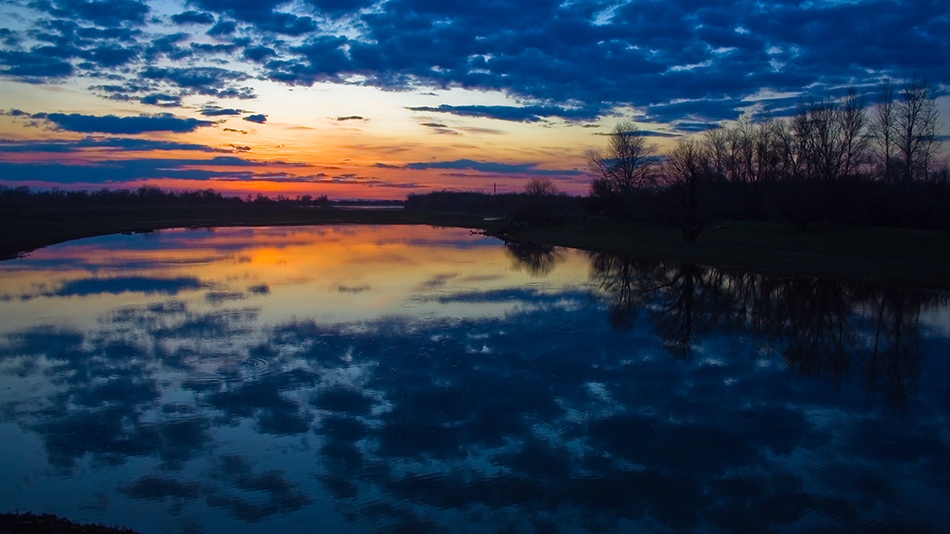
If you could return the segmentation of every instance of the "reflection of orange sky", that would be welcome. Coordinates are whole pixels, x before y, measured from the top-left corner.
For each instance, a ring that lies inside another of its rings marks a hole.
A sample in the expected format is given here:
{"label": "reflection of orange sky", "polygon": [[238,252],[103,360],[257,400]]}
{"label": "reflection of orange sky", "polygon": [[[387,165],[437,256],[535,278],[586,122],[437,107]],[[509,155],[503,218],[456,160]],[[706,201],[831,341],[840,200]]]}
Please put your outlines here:
{"label": "reflection of orange sky", "polygon": [[[480,238],[463,229],[442,229],[420,226],[339,226],[317,227],[223,228],[208,234],[182,230],[161,232],[156,236],[128,236],[130,244],[159,238],[164,245],[162,250],[101,248],[93,238],[38,250],[29,257],[43,262],[20,270],[16,260],[0,267],[0,314],[17,323],[16,315],[27,317],[68,316],[73,323],[93,321],[117,305],[132,305],[171,298],[185,301],[193,313],[220,305],[205,300],[209,291],[239,296],[225,305],[234,309],[255,308],[264,320],[277,323],[299,317],[322,317],[327,320],[358,320],[383,314],[419,316],[438,312],[442,317],[499,316],[511,310],[511,302],[439,304],[431,298],[451,293],[531,286],[541,290],[585,283],[588,263],[582,254],[570,254],[548,277],[534,278],[518,267],[500,246],[453,247],[435,244],[446,241],[466,243]],[[201,290],[189,290],[173,296],[135,293],[58,297],[36,295],[54,292],[69,281],[96,278],[106,279],[129,276],[163,279],[194,276],[204,284]],[[251,288],[265,284],[266,294],[255,293]],[[77,266],[87,264],[96,265],[91,271]],[[35,295],[32,299],[22,300],[19,295]]]}

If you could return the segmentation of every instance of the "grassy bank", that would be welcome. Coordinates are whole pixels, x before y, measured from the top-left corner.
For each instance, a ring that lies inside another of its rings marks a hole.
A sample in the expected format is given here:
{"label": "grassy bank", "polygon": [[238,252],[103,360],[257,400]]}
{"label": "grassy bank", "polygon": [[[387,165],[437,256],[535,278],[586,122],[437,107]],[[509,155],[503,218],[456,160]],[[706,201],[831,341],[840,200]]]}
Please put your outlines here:
{"label": "grassy bank", "polygon": [[577,220],[561,227],[531,229],[518,236],[537,243],[572,247],[661,261],[702,264],[753,271],[783,276],[815,277],[910,289],[950,290],[950,232],[871,227],[840,227],[833,225],[815,226],[805,233],[798,232],[788,226],[773,223],[727,222],[708,226],[694,246],[683,247],[679,231],[672,229],[588,219],[585,224]]}
{"label": "grassy bank", "polygon": [[[950,290],[950,233],[944,232],[887,228],[816,226],[807,233],[799,233],[786,226],[769,223],[728,222],[708,227],[693,247],[684,247],[676,230],[594,218],[572,218],[561,226],[531,229],[514,235],[519,239],[541,243],[664,261],[713,265],[788,276],[818,277],[903,288]],[[45,246],[74,239],[99,235],[180,227],[305,225],[342,224],[419,224],[487,229],[500,223],[462,214],[392,210],[362,210],[223,207],[136,208],[12,211],[0,212],[0,258],[6,259]]]}

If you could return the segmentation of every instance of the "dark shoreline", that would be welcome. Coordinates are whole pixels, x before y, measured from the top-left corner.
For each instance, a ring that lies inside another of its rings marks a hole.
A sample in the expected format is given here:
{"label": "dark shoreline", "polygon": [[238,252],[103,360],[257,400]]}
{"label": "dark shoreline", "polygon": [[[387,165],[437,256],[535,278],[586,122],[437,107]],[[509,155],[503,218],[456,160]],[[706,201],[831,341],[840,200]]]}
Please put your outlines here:
{"label": "dark shoreline", "polygon": [[140,534],[135,531],[122,527],[112,527],[100,524],[79,524],[52,514],[34,514],[28,513],[0,513],[0,534]]}
{"label": "dark shoreline", "polygon": [[[716,266],[790,277],[813,277],[904,289],[950,291],[950,232],[878,227],[815,225],[804,234],[782,224],[726,221],[709,225],[694,246],[684,246],[676,229],[633,223],[619,223],[596,217],[571,217],[563,225],[529,229],[505,236],[510,239],[660,261]],[[397,224],[457,227],[491,232],[500,229],[505,222],[459,213],[395,210],[344,210],[329,208],[304,209],[279,207],[182,207],[118,207],[103,209],[0,210],[0,260],[14,258],[46,246],[81,238],[120,233],[147,232],[160,229],[199,227],[364,224]]]}

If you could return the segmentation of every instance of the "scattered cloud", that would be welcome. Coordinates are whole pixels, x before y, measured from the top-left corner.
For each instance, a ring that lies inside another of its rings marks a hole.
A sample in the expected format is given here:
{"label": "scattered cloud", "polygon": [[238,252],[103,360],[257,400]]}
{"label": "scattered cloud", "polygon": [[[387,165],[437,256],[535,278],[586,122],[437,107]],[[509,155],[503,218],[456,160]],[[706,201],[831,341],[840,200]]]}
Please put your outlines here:
{"label": "scattered cloud", "polygon": [[720,125],[713,123],[694,122],[682,121],[674,122],[675,129],[682,132],[701,132],[712,129],[716,129]]}
{"label": "scattered cloud", "polygon": [[206,25],[214,23],[214,17],[211,13],[194,11],[193,10],[175,14],[170,17],[173,22],[180,25],[193,24],[201,24]]}
{"label": "scattered cloud", "polygon": [[158,82],[162,82],[181,89],[187,94],[195,94],[225,98],[251,99],[256,96],[250,88],[234,86],[234,82],[246,81],[250,76],[242,72],[215,67],[197,67],[193,68],[175,67],[148,67],[141,73],[142,79]]}
{"label": "scattered cloud", "polygon": [[[672,132],[641,129],[639,132],[641,134],[645,137],[653,137],[668,138],[679,137],[679,134]],[[594,132],[593,135],[602,136],[611,136],[616,134],[609,132]]]}
{"label": "scattered cloud", "polygon": [[0,152],[35,153],[61,153],[84,152],[97,149],[111,153],[141,151],[192,151],[216,153],[227,153],[231,150],[198,144],[133,138],[104,138],[88,137],[81,140],[58,141],[42,140],[38,141],[30,140],[0,140]]}
{"label": "scattered cloud", "polygon": [[217,22],[214,26],[207,31],[207,34],[211,36],[218,37],[230,35],[237,31],[237,24],[233,21],[222,20]]}
{"label": "scattered cloud", "polygon": [[230,108],[208,107],[209,108],[202,109],[200,113],[204,116],[223,116],[240,115],[244,113],[244,110]]}
{"label": "scattered cloud", "polygon": [[126,24],[139,25],[144,24],[150,9],[147,3],[134,0],[55,0],[48,2],[32,2],[31,7],[45,11],[51,15],[68,19],[85,21],[100,26],[112,27]]}
{"label": "scattered cloud", "polygon": [[201,127],[211,126],[213,122],[189,118],[179,118],[169,114],[144,115],[125,117],[120,117],[113,115],[100,116],[77,114],[47,113],[38,113],[30,115],[38,124],[44,123],[57,130],[85,133],[130,134],[138,134],[150,132],[168,132],[183,133],[192,132]]}
{"label": "scattered cloud", "polygon": [[263,114],[255,114],[244,117],[243,120],[256,123],[258,124],[262,124],[266,123],[267,117]]}
{"label": "scattered cloud", "polygon": [[78,164],[52,161],[30,162],[14,162],[0,161],[0,174],[7,182],[28,182],[32,181],[71,184],[85,183],[91,184],[126,183],[161,178],[204,181],[211,180],[253,181],[272,176],[285,176],[293,180],[296,175],[270,170],[263,172],[244,169],[281,168],[299,169],[311,166],[304,163],[250,160],[232,156],[218,156],[208,159],[186,158],[137,158]]}
{"label": "scattered cloud", "polygon": [[459,106],[443,105],[436,107],[423,106],[407,108],[413,111],[420,112],[427,112],[446,113],[460,116],[488,118],[506,121],[521,122],[539,122],[549,118],[559,118],[567,121],[590,120],[596,118],[604,112],[603,108],[595,108],[591,107],[576,109],[554,106],[483,106],[477,105]]}
{"label": "scattered cloud", "polygon": [[[494,162],[482,162],[466,159],[452,161],[408,163],[402,168],[410,170],[443,169],[471,170],[489,173],[506,174],[520,174],[545,176],[582,175],[582,171],[572,170],[551,170],[537,169],[537,164],[532,163],[524,164],[510,164]],[[385,164],[376,163],[378,167]]]}
{"label": "scattered cloud", "polygon": [[[292,86],[325,82],[355,84],[435,96],[433,90],[459,88],[502,93],[526,103],[518,106],[462,105],[418,106],[411,110],[534,123],[553,119],[575,122],[594,121],[619,109],[641,109],[651,121],[716,122],[735,118],[750,102],[742,100],[766,88],[778,93],[822,92],[849,85],[872,86],[885,77],[900,79],[926,72],[936,86],[950,84],[950,44],[945,9],[938,2],[881,0],[801,3],[740,1],[727,4],[698,6],[688,0],[646,4],[620,3],[607,8],[599,1],[517,3],[480,1],[436,6],[424,0],[394,0],[380,4],[367,0],[248,1],[192,0],[187,10],[162,17],[146,0],[49,0],[25,5],[35,15],[29,28],[6,28],[0,36],[0,76],[34,83],[107,73],[118,81],[143,80],[159,87],[126,96],[142,99],[151,94],[209,95],[224,98],[253,98],[254,92],[240,83],[257,77]],[[205,25],[216,43],[199,42],[192,34],[196,25]],[[231,71],[220,66],[236,57],[251,63]],[[331,22],[345,19],[356,22],[347,26]]]}

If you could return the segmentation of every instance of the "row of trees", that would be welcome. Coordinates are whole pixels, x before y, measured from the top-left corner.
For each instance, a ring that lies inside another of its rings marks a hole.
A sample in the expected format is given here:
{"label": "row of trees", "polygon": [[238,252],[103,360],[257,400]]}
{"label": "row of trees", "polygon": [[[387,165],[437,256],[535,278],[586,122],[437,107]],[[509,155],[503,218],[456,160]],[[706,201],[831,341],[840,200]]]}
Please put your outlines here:
{"label": "row of trees", "polygon": [[741,121],[732,127],[707,130],[701,137],[682,139],[667,157],[657,156],[657,147],[633,123],[621,123],[612,131],[605,152],[590,151],[587,156],[593,180],[590,188],[593,208],[621,219],[646,219],[669,218],[682,229],[684,242],[693,243],[708,219],[715,217],[744,220],[780,220],[792,222],[802,231],[814,221],[950,228],[950,185],[946,163],[938,167],[940,121],[934,94],[923,81],[911,80],[897,87],[887,82],[881,88],[877,102],[872,107],[852,88],[841,100],[802,99],[793,118],[771,118],[759,122]]}
{"label": "row of trees", "polygon": [[559,192],[551,179],[547,177],[534,177],[528,181],[522,193],[487,194],[476,192],[438,191],[422,194],[409,194],[403,207],[408,210],[435,211],[451,211],[483,216],[491,216],[505,219],[512,230],[532,226],[544,226],[558,224],[564,221],[568,215],[581,215],[585,209],[580,199]]}
{"label": "row of trees", "polygon": [[151,186],[145,186],[134,189],[108,189],[104,188],[91,192],[83,190],[75,191],[66,191],[57,189],[32,191],[29,187],[23,186],[10,188],[0,184],[0,209],[73,208],[118,206],[308,206],[326,207],[331,204],[327,196],[315,197],[307,195],[290,198],[282,195],[273,199],[261,194],[244,198],[223,195],[211,189],[195,191],[167,191]]}

